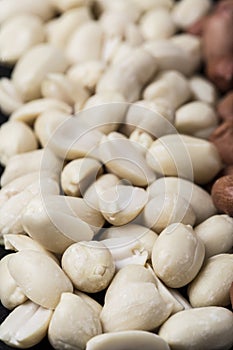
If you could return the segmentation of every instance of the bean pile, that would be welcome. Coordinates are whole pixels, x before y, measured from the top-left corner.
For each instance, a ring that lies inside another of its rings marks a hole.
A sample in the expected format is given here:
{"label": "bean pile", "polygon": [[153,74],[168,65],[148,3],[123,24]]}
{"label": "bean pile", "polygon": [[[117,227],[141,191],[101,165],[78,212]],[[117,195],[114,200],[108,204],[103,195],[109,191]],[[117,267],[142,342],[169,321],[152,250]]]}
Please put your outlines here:
{"label": "bean pile", "polygon": [[0,162],[5,167],[1,179],[0,202],[0,242],[9,253],[0,260],[0,302],[10,313],[0,325],[0,340],[11,347],[30,348],[39,343],[47,336],[52,347],[57,350],[208,350],[230,350],[233,345],[233,104],[233,0],[223,0],[215,4],[208,0],[72,0],[0,0],[0,63],[13,67],[11,78],[0,78],[0,109],[9,119],[0,127]]}

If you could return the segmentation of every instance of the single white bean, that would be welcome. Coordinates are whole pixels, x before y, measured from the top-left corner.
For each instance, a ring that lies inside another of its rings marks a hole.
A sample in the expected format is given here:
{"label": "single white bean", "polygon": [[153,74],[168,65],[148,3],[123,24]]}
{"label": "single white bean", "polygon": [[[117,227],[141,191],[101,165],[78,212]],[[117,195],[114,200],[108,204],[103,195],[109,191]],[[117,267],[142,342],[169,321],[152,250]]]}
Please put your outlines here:
{"label": "single white bean", "polygon": [[156,171],[167,176],[179,176],[190,180],[194,179],[197,184],[205,184],[212,180],[222,167],[222,162],[216,147],[209,141],[198,138],[185,135],[172,135],[166,135],[153,142],[153,143],[147,153],[147,163]]}
{"label": "single white bean", "polygon": [[185,29],[192,25],[206,14],[207,14],[210,9],[212,3],[208,0],[197,0],[194,2],[191,0],[182,0],[178,3],[176,3],[173,9],[172,13],[174,21],[179,28]]}
{"label": "single white bean", "polygon": [[86,7],[77,8],[71,9],[65,12],[60,16],[48,22],[45,27],[47,41],[51,44],[58,48],[65,49],[67,43],[74,31],[82,25],[82,24],[91,20],[91,16],[88,8]]}
{"label": "single white bean", "polygon": [[128,107],[128,105],[122,95],[115,93],[109,92],[111,93],[106,92],[106,93],[92,95],[86,102],[84,110],[79,114],[79,118],[82,118],[90,127],[95,129],[108,135],[110,132],[118,130],[121,123],[123,123]]}
{"label": "single white bean", "polygon": [[208,104],[204,102],[200,101],[195,101],[186,104],[177,109],[176,114],[175,124],[178,131],[183,134],[190,135],[206,139],[209,137],[218,124],[218,118],[216,113],[214,109]]}
{"label": "single white bean", "polygon": [[135,219],[138,214],[142,211],[147,202],[148,198],[147,194],[145,190],[141,188],[130,186],[117,185],[107,189],[100,194],[99,199],[99,207],[102,214],[108,222],[115,226],[119,226],[124,225]]}
{"label": "single white bean", "polygon": [[154,329],[163,323],[172,312],[173,304],[171,303],[167,303],[159,292],[152,274],[145,267],[138,265],[128,265],[120,270],[116,275],[106,293],[105,302],[101,315],[101,320],[104,332],[115,332],[131,330],[150,330]]}
{"label": "single white bean", "polygon": [[99,177],[96,181],[89,186],[85,193],[83,197],[85,201],[90,207],[94,209],[99,210],[99,198],[103,192],[107,189],[116,185],[120,182],[120,179],[116,176],[112,174],[104,174]]}
{"label": "single white bean", "polygon": [[23,102],[23,101],[19,93],[11,80],[7,78],[4,78],[0,79],[0,105],[1,110],[4,114],[8,115],[12,113],[17,109],[22,106]]}
{"label": "single white bean", "polygon": [[55,72],[62,73],[66,70],[67,66],[66,60],[62,51],[48,44],[39,44],[26,52],[19,60],[13,70],[12,77],[14,83],[16,87],[19,91],[22,96],[24,101],[28,101],[39,98],[40,94],[41,84],[45,76],[49,73]]}
{"label": "single white bean", "polygon": [[124,137],[120,134],[115,132],[116,133],[111,133],[107,136],[103,138],[102,142],[99,146],[98,154],[101,160],[105,165],[108,170],[123,179],[127,180],[136,186],[146,186],[154,180],[156,176],[155,174],[147,164],[142,154],[138,152],[137,148],[133,145],[131,141]]}
{"label": "single white bean", "polygon": [[61,160],[59,159],[49,150],[39,149],[41,150],[37,150],[16,155],[11,157],[1,177],[1,185],[2,187],[6,185],[15,179],[16,179],[31,172],[36,172],[40,171],[42,176],[45,171],[51,178],[56,179],[58,174],[61,170]]}
{"label": "single white bean", "polygon": [[101,163],[97,160],[85,157],[87,158],[82,158],[74,160],[67,164],[64,168],[61,174],[61,185],[64,193],[70,196],[79,197],[83,196],[84,193],[89,185],[94,182],[99,175],[103,172]]}
{"label": "single white bean", "polygon": [[37,99],[24,104],[19,108],[11,115],[10,120],[15,120],[24,122],[29,124],[33,124],[39,115],[43,113],[52,109],[54,110],[55,109],[61,112],[63,112],[67,114],[71,114],[72,110],[72,108],[67,104],[57,99],[51,98],[46,98],[42,99]]}
{"label": "single white bean", "polygon": [[125,122],[124,129],[127,133],[134,130],[135,128],[139,128],[143,131],[149,133],[153,139],[158,138],[164,135],[173,133],[175,132],[174,121],[174,112],[172,108],[169,104],[165,99],[156,99],[152,101],[142,100],[130,105],[127,113]]}
{"label": "single white bean", "polygon": [[188,72],[186,73],[189,75],[193,75],[200,67],[200,66],[202,59],[202,42],[200,38],[196,36],[190,34],[182,33],[183,34],[178,34],[170,38],[170,42],[174,43],[174,44],[182,50],[184,55],[186,54],[188,58],[190,64],[190,68]]}
{"label": "single white bean", "polygon": [[[3,306],[10,310],[11,310],[18,306],[19,305],[24,303],[27,299],[26,295],[25,294],[12,277],[9,271],[8,266],[9,259],[11,258],[11,253],[0,260],[0,299]],[[1,333],[1,325],[0,327],[0,335]]]}
{"label": "single white bean", "polygon": [[196,216],[190,203],[184,199],[184,198],[173,193],[164,193],[157,195],[147,203],[142,213],[144,225],[159,233],[169,225],[174,223],[178,223],[180,222],[184,224],[193,226],[196,220]]}
{"label": "single white bean", "polygon": [[57,195],[60,193],[60,189],[58,183],[54,180],[50,178],[39,178],[39,181],[37,180],[21,192],[16,195],[12,196],[0,209],[0,229],[1,235],[14,233],[16,234],[21,233],[25,233],[22,225],[22,216],[25,208],[32,199],[39,193],[43,193]]}
{"label": "single white bean", "polygon": [[140,20],[140,28],[142,32],[144,39],[148,41],[151,40],[165,39],[170,37],[175,33],[176,29],[176,28],[171,15],[169,11],[165,8],[156,8],[152,10],[145,13]]}
{"label": "single white bean", "polygon": [[41,244],[34,240],[30,237],[26,235],[18,234],[6,234],[8,235],[4,235],[4,246],[6,250],[20,251],[23,250],[33,250],[41,252],[51,257],[54,261],[58,262],[57,258],[51,253],[44,248]]}
{"label": "single white bean", "polygon": [[201,76],[194,76],[190,79],[189,83],[192,94],[194,98],[194,99],[208,103],[212,105],[216,104],[217,96],[217,91],[214,85],[208,80]]}
{"label": "single white bean", "polygon": [[17,307],[3,322],[0,327],[0,339],[6,344],[12,347],[17,348],[29,348],[39,343],[46,335],[51,317],[52,317],[53,310],[49,310],[37,305],[30,301],[28,301],[23,304]]}
{"label": "single white bean", "polygon": [[54,309],[59,302],[62,293],[67,292],[72,292],[73,288],[72,283],[60,267],[52,258],[41,252],[30,250],[22,250],[22,251],[12,254],[10,260],[9,258],[8,266],[10,273],[13,278],[30,300],[43,307],[50,309]]}
{"label": "single white bean", "polygon": [[205,254],[206,258],[219,254],[224,253],[228,253],[232,249],[233,243],[233,219],[227,215],[215,215],[210,217],[197,226],[195,227],[195,231],[198,237],[202,240],[205,245],[205,249],[206,253]]}
{"label": "single white bean", "polygon": [[[217,350],[226,350],[231,348],[233,341],[232,326],[233,328],[233,315],[231,311],[220,307],[203,307],[189,310],[185,310],[178,313],[169,318],[162,326],[159,331],[159,335],[174,349],[195,350],[210,350],[208,349]],[[203,333],[203,326],[205,330]]]}
{"label": "single white bean", "polygon": [[151,184],[147,189],[149,195],[149,199],[153,198],[158,195],[161,194],[173,193],[184,198],[190,204],[194,211],[196,216],[196,220],[195,224],[199,224],[213,215],[216,214],[217,210],[214,205],[211,197],[209,193],[199,186],[190,181],[181,178],[173,177],[167,177],[159,178]]}
{"label": "single white bean", "polygon": [[154,245],[152,253],[152,262],[154,271],[163,282],[168,286],[172,288],[179,288],[187,284],[195,278],[201,268],[205,254],[205,248],[203,243],[195,234],[194,230],[189,226],[184,225],[180,223],[181,224],[174,224],[167,227],[159,236]]}
{"label": "single white bean", "polygon": [[84,117],[86,112],[84,111],[79,114],[75,117],[70,118],[66,120],[63,124],[59,126],[53,134],[49,141],[49,146],[60,158],[71,160],[86,157],[99,158],[98,151],[98,146],[104,134],[96,129],[91,127],[85,122],[85,118],[80,117],[80,115]]}
{"label": "single white bean", "polygon": [[[102,333],[101,323],[98,315],[88,303],[78,295],[67,293],[63,293],[59,303],[54,312],[49,326],[48,335],[49,341],[55,350],[61,350],[67,349],[69,350],[74,349],[80,350],[85,349],[87,341],[97,335]],[[74,318],[70,316],[74,314]]]}
{"label": "single white bean", "polygon": [[0,129],[0,160],[2,164],[6,165],[11,157],[17,154],[20,154],[25,152],[32,151],[37,149],[38,145],[35,135],[32,130],[28,126],[21,122],[15,121],[10,121],[3,124]]}
{"label": "single white bean", "polygon": [[[19,58],[27,51],[32,47],[43,42],[45,38],[45,33],[43,24],[41,19],[37,16],[30,14],[20,14],[6,20],[3,24],[0,31],[0,61],[8,64],[12,64],[16,63]],[[14,42],[14,45],[11,44]]]}
{"label": "single white bean", "polygon": [[[208,258],[197,276],[192,282],[189,286],[188,291],[189,298],[190,302],[193,307],[216,306],[228,306],[230,303],[230,289],[233,278],[233,254],[220,254]],[[215,283],[217,279],[218,283]]]}
{"label": "single white bean", "polygon": [[66,103],[71,106],[76,105],[76,108],[82,109],[84,104],[89,97],[89,93],[81,84],[76,82],[75,84],[71,81],[65,75],[57,73],[49,73],[42,82],[41,87],[41,92],[43,97],[48,98],[53,98]]}
{"label": "single white bean", "polygon": [[54,8],[49,0],[41,0],[40,3],[36,2],[33,0],[23,0],[19,2],[18,0],[14,0],[8,1],[9,0],[4,0],[0,2],[0,23],[2,23],[9,18],[11,18],[15,16],[15,15],[28,13],[39,17],[44,21],[48,20],[53,17],[55,13],[55,9]]}
{"label": "single white bean", "polygon": [[153,56],[144,50],[145,49],[139,48],[141,49],[134,49],[131,54],[126,55],[121,63],[117,63],[108,69],[103,75],[99,81],[97,85],[97,92],[102,93],[107,91],[111,91],[121,93],[125,98],[129,102],[133,102],[139,99],[140,94],[142,86],[144,85],[153,77],[157,70],[157,66],[155,58],[151,57]]}
{"label": "single white bean", "polygon": [[63,196],[46,196],[44,199],[37,195],[29,204],[25,210],[22,219],[22,223],[25,230],[30,236],[41,244],[44,248],[56,253],[63,253],[72,243],[82,241],[88,241],[92,239],[95,231],[97,231],[104,225],[104,220],[100,213],[88,206],[83,199]]}
{"label": "single white bean", "polygon": [[98,292],[107,288],[111,281],[114,275],[115,271],[115,266],[113,258],[109,250],[105,246],[102,242],[90,241],[92,242],[84,242],[76,243],[70,246],[64,253],[62,257],[62,267],[71,280],[75,287],[79,290],[89,293],[94,293]]}
{"label": "single white bean", "polygon": [[160,337],[158,335],[143,331],[125,331],[123,332],[111,333],[99,335],[94,337],[88,341],[87,345],[86,350],[103,350],[116,349],[120,349],[137,350],[141,350],[144,346],[148,350],[155,350],[153,349],[162,350],[170,350],[169,345]]}
{"label": "single white bean", "polygon": [[74,31],[69,40],[66,47],[66,56],[70,64],[80,63],[85,62],[91,60],[99,60],[101,56],[101,53],[103,41],[103,31],[99,23],[94,21],[90,21],[83,24],[81,27]]}
{"label": "single white bean", "polygon": [[177,71],[170,71],[166,71],[159,74],[154,82],[148,85],[144,91],[143,95],[146,100],[153,100],[157,98],[164,98],[168,100],[173,108],[176,109],[191,98],[191,93],[187,79],[183,75]]}
{"label": "single white bean", "polygon": [[29,172],[29,174],[24,175],[20,176],[15,179],[11,181],[1,189],[0,194],[0,207],[2,207],[7,201],[7,200],[21,192],[37,180],[45,178],[45,177],[50,178],[55,180],[56,176],[53,178],[51,175],[51,178],[49,172],[43,171],[41,172]]}
{"label": "single white bean", "polygon": [[104,73],[105,67],[104,63],[101,61],[86,61],[88,62],[84,62],[76,64],[70,67],[67,73],[68,78],[75,83],[80,83],[86,88],[90,90],[91,92],[95,90],[96,86],[102,75]]}
{"label": "single white bean", "polygon": [[63,123],[64,123],[71,117],[69,114],[57,109],[49,109],[49,110],[42,112],[36,119],[36,120],[34,124],[34,130],[36,135],[39,140],[40,144],[45,148],[51,139],[57,128],[62,127]]}

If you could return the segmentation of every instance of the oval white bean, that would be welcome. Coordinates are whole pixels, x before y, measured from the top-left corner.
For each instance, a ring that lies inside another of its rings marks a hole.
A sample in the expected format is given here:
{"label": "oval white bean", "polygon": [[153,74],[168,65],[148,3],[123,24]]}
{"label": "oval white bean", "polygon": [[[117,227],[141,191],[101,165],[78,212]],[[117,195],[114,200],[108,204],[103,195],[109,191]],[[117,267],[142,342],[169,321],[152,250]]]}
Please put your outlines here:
{"label": "oval white bean", "polygon": [[184,224],[193,226],[196,220],[196,216],[190,203],[183,198],[174,193],[163,193],[158,195],[157,195],[147,203],[142,213],[144,225],[159,233],[169,225],[174,223],[178,223],[180,222]]}
{"label": "oval white bean", "polygon": [[24,101],[29,101],[40,97],[40,93],[41,83],[46,75],[46,74],[54,72],[63,73],[67,67],[67,63],[65,58],[63,52],[49,44],[41,44],[34,47],[29,50],[20,58],[15,67],[12,74],[12,78],[14,83],[16,87],[22,95]]}
{"label": "oval white bean", "polygon": [[73,82],[68,79],[65,75],[56,73],[49,73],[42,82],[41,87],[41,92],[43,97],[48,98],[53,98],[68,104],[72,106],[75,104],[77,109],[81,110],[89,96],[88,91],[79,83],[74,84]]}
{"label": "oval white bean", "polygon": [[167,71],[160,73],[157,77],[155,81],[148,85],[144,91],[143,96],[145,100],[153,100],[157,98],[163,98],[169,101],[172,107],[172,108],[176,109],[188,100],[190,99],[191,93],[187,79],[179,72],[170,70],[172,71]]}
{"label": "oval white bean", "polygon": [[104,63],[101,61],[86,61],[88,62],[79,63],[70,67],[67,73],[68,78],[75,83],[79,82],[80,83],[86,88],[90,90],[91,92],[95,90],[96,86],[102,75],[104,73],[105,67]]}
{"label": "oval white bean", "polygon": [[[0,61],[9,64],[13,64],[26,52],[32,47],[38,44],[43,42],[45,38],[45,33],[43,24],[41,19],[34,15],[24,13],[26,14],[17,15],[5,21],[1,28],[0,33]],[[14,42],[14,45],[11,43]]]}
{"label": "oval white bean", "polygon": [[90,21],[83,24],[81,27],[74,31],[69,40],[66,47],[66,56],[70,64],[80,63],[88,61],[97,60],[101,59],[101,53],[103,41],[103,31],[101,27],[98,22]]}
{"label": "oval white bean", "polygon": [[45,21],[49,19],[54,16],[55,12],[54,8],[49,0],[41,0],[40,3],[36,2],[33,0],[23,0],[19,2],[18,0],[11,0],[10,2],[7,0],[3,0],[0,4],[0,23],[2,23],[9,18],[11,18],[15,16],[15,15],[29,13],[33,15],[35,15],[39,17],[43,20]]}
{"label": "oval white bean", "polygon": [[194,23],[205,15],[209,10],[211,6],[211,2],[208,0],[197,0],[194,2],[191,0],[182,0],[178,3],[176,3],[173,9],[172,13],[174,21],[179,28],[185,29],[192,25]]}
{"label": "oval white bean", "polygon": [[76,288],[84,292],[91,293],[95,293],[105,289],[110,283],[112,279],[115,272],[115,267],[112,255],[102,242],[90,241],[92,242],[84,242],[76,243],[70,246],[64,253],[62,257],[62,267]]}
{"label": "oval white bean", "polygon": [[153,349],[162,350],[170,350],[169,345],[160,337],[158,335],[143,331],[125,331],[123,332],[111,333],[99,335],[94,337],[88,341],[87,345],[86,350],[101,350],[118,349],[141,350],[144,346],[148,350],[155,350]]}
{"label": "oval white bean", "polygon": [[196,236],[194,230],[189,226],[184,225],[180,223],[181,224],[174,224],[167,227],[159,236],[154,245],[152,253],[152,262],[154,271],[163,282],[168,286],[172,288],[179,288],[187,284],[195,278],[201,268],[205,254],[205,250],[203,242]]}
{"label": "oval white bean", "polygon": [[23,304],[17,307],[3,322],[0,327],[0,338],[3,342],[12,347],[17,348],[29,348],[39,343],[46,335],[51,317],[52,317],[53,310],[49,310],[37,305],[30,301],[28,301]]}
{"label": "oval white bean", "polygon": [[[178,313],[169,318],[162,326],[159,331],[159,335],[174,349],[205,350],[226,350],[231,348],[233,341],[232,326],[233,328],[233,315],[231,311],[220,307],[204,307],[189,310],[185,310]],[[203,327],[205,327],[205,332],[203,332]]]}
{"label": "oval white bean", "polygon": [[[185,135],[166,135],[153,142],[153,143],[147,153],[147,161],[151,168],[158,172],[167,176],[179,176],[187,179],[192,180],[192,176],[197,184],[205,184],[212,180],[221,169],[223,165],[217,149],[211,142],[198,138]],[[201,153],[202,157],[199,157]]]}
{"label": "oval white bean", "polygon": [[102,173],[102,166],[100,162],[94,159],[88,158],[79,158],[81,159],[74,160],[67,164],[64,168],[61,174],[61,185],[64,193],[70,196],[79,197],[83,196],[84,193],[89,185],[95,181],[98,176]]}
{"label": "oval white bean", "polygon": [[[8,266],[9,259],[11,258],[11,253],[0,260],[0,300],[3,306],[10,310],[11,310],[18,306],[19,305],[24,303],[27,299],[26,295],[25,294],[21,288],[17,285],[15,281],[12,277],[9,271]],[[1,325],[0,327],[0,335],[1,333]]]}
{"label": "oval white bean", "polygon": [[23,123],[16,121],[10,121],[3,124],[0,129],[0,160],[2,164],[6,165],[10,158],[15,155],[26,152],[36,150],[38,146],[36,138],[33,132],[28,126]]}
{"label": "oval white bean", "polygon": [[9,272],[28,298],[40,306],[50,309],[54,309],[59,302],[62,293],[67,292],[72,292],[73,288],[72,283],[60,267],[52,258],[41,252],[30,250],[24,250],[19,252],[12,254],[11,258],[8,263]]}
{"label": "oval white bean", "polygon": [[175,133],[174,120],[174,112],[168,102],[164,99],[157,99],[152,101],[142,100],[130,105],[127,113],[124,127],[124,131],[128,132],[132,131],[136,128],[138,128],[145,132],[149,133],[153,139],[158,138],[164,135],[169,134]]}
{"label": "oval white bean", "polygon": [[[85,203],[83,203],[81,199],[76,204],[77,198],[71,202],[72,197],[54,196],[42,198],[37,196],[30,202],[24,212],[22,219],[22,224],[25,230],[30,236],[41,244],[47,250],[57,253],[63,253],[72,243],[84,240],[87,241],[92,239],[94,234],[89,224],[82,219],[84,218],[92,222],[95,221],[96,229],[99,229],[105,220],[103,218],[101,223],[99,216],[97,216],[95,211],[91,211]],[[76,215],[80,212],[82,208],[81,218]],[[74,206],[79,207],[74,212]],[[72,208],[72,202],[74,203]]]}
{"label": "oval white bean", "polygon": [[193,76],[190,80],[189,82],[191,91],[194,98],[194,99],[202,101],[210,104],[213,105],[216,103],[217,97],[217,91],[214,85],[208,80],[201,76]]}
{"label": "oval white bean", "polygon": [[215,215],[210,217],[197,226],[195,227],[195,231],[198,237],[202,240],[205,245],[205,254],[206,258],[219,254],[224,253],[228,253],[232,249],[233,245],[233,219],[227,215]]}
{"label": "oval white bean", "polygon": [[1,110],[4,114],[8,115],[12,113],[20,107],[22,106],[23,102],[23,101],[19,93],[11,80],[7,78],[4,78],[0,79],[0,102]]}
{"label": "oval white bean", "polygon": [[[128,265],[122,269],[117,273],[106,294],[104,307],[101,313],[101,320],[104,332],[115,332],[131,330],[151,330],[157,327],[163,323],[171,313],[173,305],[166,302],[156,287],[152,274],[144,267],[137,265]],[[137,277],[134,275],[135,282],[129,281],[132,279],[131,270],[137,271]],[[125,284],[121,283],[124,278]]]}
{"label": "oval white bean", "polygon": [[63,123],[65,123],[71,117],[69,114],[57,109],[49,109],[49,110],[42,112],[36,119],[36,120],[34,124],[34,130],[36,135],[39,140],[40,144],[45,148],[51,139],[53,134],[55,133],[57,128],[62,127]]}
{"label": "oval white bean", "polygon": [[[85,349],[88,340],[97,335],[102,333],[102,329],[99,317],[89,304],[83,300],[80,296],[69,293],[63,293],[59,302],[53,314],[50,324],[49,323],[48,337],[51,344],[56,350],[73,349]],[[71,317],[71,315],[75,315],[75,317]]]}
{"label": "oval white bean", "polygon": [[138,214],[142,211],[147,202],[148,198],[146,191],[144,189],[131,186],[116,185],[103,191],[99,197],[99,207],[102,214],[108,222],[115,226],[119,226],[124,225],[135,219]]}
{"label": "oval white bean", "polygon": [[43,113],[52,109],[53,110],[55,109],[61,112],[63,112],[70,115],[72,111],[72,109],[69,105],[64,102],[54,98],[45,98],[43,99],[39,99],[31,101],[27,103],[26,103],[19,108],[11,115],[10,120],[12,120],[21,121],[29,124],[33,124],[39,115]]}
{"label": "oval white bean", "polygon": [[175,32],[176,28],[171,15],[169,11],[164,8],[156,8],[152,10],[145,13],[140,20],[140,28],[142,32],[144,39],[148,41],[151,40],[156,40],[168,38],[172,36]]}
{"label": "oval white bean", "polygon": [[[188,289],[188,293],[190,302],[193,307],[214,306],[228,306],[230,303],[230,293],[229,295],[230,288],[233,278],[233,254],[220,254],[208,258],[197,276],[190,285]],[[218,283],[215,283],[217,279]]]}
{"label": "oval white bean", "polygon": [[27,206],[30,201],[39,193],[43,193],[49,194],[58,195],[60,191],[58,183],[54,180],[49,178],[39,178],[39,181],[37,180],[33,183],[27,187],[21,192],[15,195],[8,199],[5,203],[0,209],[0,229],[1,235],[14,233],[18,234],[19,233],[25,233],[22,225],[22,217],[24,210]]}
{"label": "oval white bean", "polygon": [[178,131],[183,134],[190,135],[202,138],[207,139],[216,127],[218,124],[218,118],[216,113],[214,109],[205,102],[198,101],[194,101],[189,103],[182,106],[176,111],[176,115],[175,124]]}
{"label": "oval white bean", "polygon": [[131,141],[127,139],[120,134],[115,132],[109,134],[104,138],[99,146],[98,152],[100,159],[105,165],[109,172],[113,173],[123,179],[127,180],[136,186],[146,186],[154,180],[156,176],[152,170],[146,163],[145,159],[142,154],[138,152],[137,148],[133,145]]}
{"label": "oval white bean", "polygon": [[31,172],[36,172],[41,171],[41,177],[45,171],[52,179],[56,179],[58,174],[61,169],[61,162],[49,149],[44,150],[40,149],[41,150],[37,150],[16,155],[11,157],[8,162],[3,174],[1,177],[1,185],[2,187],[6,185],[15,179],[16,179]]}
{"label": "oval white bean", "polygon": [[196,220],[195,224],[199,224],[213,215],[216,214],[217,210],[214,205],[210,194],[201,187],[197,185],[190,181],[181,178],[168,176],[158,179],[151,184],[147,189],[149,195],[149,199],[153,198],[158,195],[161,194],[173,193],[184,198],[190,204],[194,211],[196,216]]}
{"label": "oval white bean", "polygon": [[58,48],[65,49],[67,43],[74,31],[78,28],[84,23],[91,20],[91,16],[87,7],[82,7],[78,8],[71,9],[65,12],[60,16],[48,22],[47,23],[45,28],[47,41],[51,44]]}

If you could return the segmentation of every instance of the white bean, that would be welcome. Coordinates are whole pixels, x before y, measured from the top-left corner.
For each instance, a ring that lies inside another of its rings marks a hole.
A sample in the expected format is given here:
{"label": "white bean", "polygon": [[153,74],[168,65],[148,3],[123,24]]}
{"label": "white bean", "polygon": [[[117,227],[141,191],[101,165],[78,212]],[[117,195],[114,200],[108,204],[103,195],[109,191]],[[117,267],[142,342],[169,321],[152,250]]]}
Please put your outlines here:
{"label": "white bean", "polygon": [[[8,19],[3,24],[0,31],[0,61],[4,62],[8,64],[13,64],[27,51],[32,47],[43,42],[45,38],[45,32],[43,24],[41,19],[34,15],[24,13],[26,14],[20,14]],[[11,43],[14,42],[14,45]]]}
{"label": "white bean", "polygon": [[203,243],[195,234],[194,230],[189,226],[184,225],[180,223],[181,224],[174,224],[167,227],[159,236],[154,245],[152,253],[152,262],[154,271],[163,282],[168,286],[172,288],[179,288],[187,284],[195,278],[201,268],[205,254],[205,248]]}
{"label": "white bean", "polygon": [[[192,282],[189,286],[188,291],[189,298],[190,302],[193,307],[216,306],[228,306],[230,303],[230,289],[233,278],[233,254],[220,254],[208,258],[197,276]],[[217,279],[218,283],[215,283]]]}
{"label": "white bean", "polygon": [[28,301],[23,304],[17,307],[3,322],[0,327],[0,338],[3,342],[12,347],[17,348],[28,348],[33,346],[39,343],[46,335],[51,317],[52,317],[52,310],[49,310],[37,305],[30,301]]}
{"label": "white bean", "polygon": [[[49,326],[48,337],[51,344],[56,350],[73,349],[85,349],[86,343],[93,337],[102,333],[102,329],[99,317],[89,304],[79,296],[69,293],[63,293],[59,303],[54,312]],[[71,315],[75,315],[75,317],[71,317]]]}
{"label": "white bean", "polygon": [[41,44],[32,48],[25,53],[19,60],[13,70],[12,77],[14,83],[16,87],[19,91],[22,96],[24,101],[29,101],[40,97],[40,93],[41,83],[46,75],[53,72],[63,73],[67,67],[67,63],[65,58],[63,52],[49,44]]}
{"label": "white bean", "polygon": [[41,306],[50,309],[54,309],[59,302],[62,293],[67,292],[72,292],[73,288],[72,283],[60,267],[52,258],[41,252],[30,250],[22,250],[22,251],[12,254],[8,263],[8,267],[11,275],[29,299]]}
{"label": "white bean", "polygon": [[216,147],[208,141],[198,138],[185,135],[166,135],[153,142],[153,143],[147,153],[147,160],[149,165],[156,171],[167,176],[179,176],[190,180],[194,179],[197,184],[205,184],[212,180],[222,168],[222,162]]}
{"label": "white bean", "polygon": [[36,138],[33,132],[28,126],[23,123],[16,121],[12,121],[5,123],[1,126],[0,131],[0,160],[2,164],[6,165],[10,158],[15,155],[26,152],[36,150],[38,146]]}
{"label": "white bean", "polygon": [[[228,350],[231,348],[233,341],[232,329],[233,325],[233,315],[231,311],[220,307],[205,307],[188,310],[185,310],[178,313],[169,318],[162,326],[159,331],[159,335],[174,349],[195,350],[210,350],[208,349],[217,350]],[[203,326],[205,330],[203,333]]]}
{"label": "white bean", "polygon": [[233,219],[227,215],[215,215],[210,217],[197,226],[195,227],[195,231],[198,237],[202,240],[205,245],[205,249],[206,253],[205,254],[206,258],[219,254],[224,253],[228,253],[232,249],[233,243]]}

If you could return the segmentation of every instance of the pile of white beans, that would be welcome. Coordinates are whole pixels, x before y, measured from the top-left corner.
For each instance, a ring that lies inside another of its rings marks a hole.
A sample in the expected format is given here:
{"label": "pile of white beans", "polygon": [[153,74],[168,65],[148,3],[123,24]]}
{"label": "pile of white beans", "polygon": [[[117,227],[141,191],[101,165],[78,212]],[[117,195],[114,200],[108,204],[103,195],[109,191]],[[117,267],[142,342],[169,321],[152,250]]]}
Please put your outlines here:
{"label": "pile of white beans", "polygon": [[[142,350],[199,350],[230,349],[233,345],[233,314],[230,310],[230,287],[233,280],[233,218],[217,212],[210,195],[203,187],[214,179],[224,165],[215,146],[207,139],[218,124],[215,106],[219,95],[212,83],[198,73],[202,59],[200,38],[184,33],[185,29],[211,10],[211,0],[182,0],[176,3],[169,0],[0,0],[0,62],[14,66],[11,78],[0,78],[0,108],[10,118],[0,129],[0,160],[5,169],[1,179],[0,202],[0,239],[5,249],[13,251],[0,261],[0,301],[8,309],[12,311],[0,326],[0,340],[13,347],[26,348],[36,345],[47,335],[50,343],[56,350]],[[95,301],[95,293],[105,292],[104,306]],[[179,289],[184,287],[186,292],[182,294]]]}

